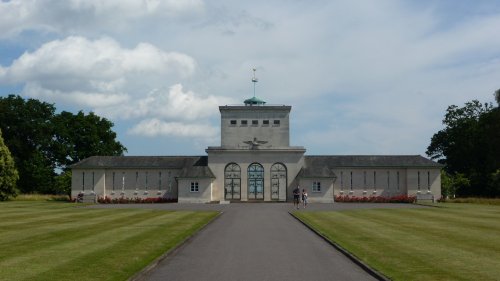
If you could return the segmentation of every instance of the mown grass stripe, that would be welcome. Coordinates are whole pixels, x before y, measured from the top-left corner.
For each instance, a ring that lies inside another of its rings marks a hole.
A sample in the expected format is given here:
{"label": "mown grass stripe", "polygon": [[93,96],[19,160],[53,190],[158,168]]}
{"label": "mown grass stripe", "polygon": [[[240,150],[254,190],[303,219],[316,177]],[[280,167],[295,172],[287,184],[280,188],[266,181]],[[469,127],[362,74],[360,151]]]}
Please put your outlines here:
{"label": "mown grass stripe", "polygon": [[445,208],[437,208],[402,210],[363,210],[336,212],[324,212],[296,213],[301,219],[358,257],[386,275],[396,280],[496,280],[500,274],[500,270],[497,264],[500,259],[500,239],[499,230],[500,220],[493,215],[500,211],[499,206],[463,206],[457,207],[453,206]]}
{"label": "mown grass stripe", "polygon": [[[109,221],[104,218],[102,221],[95,221],[91,224],[83,225],[74,225],[70,228],[59,230],[60,226],[47,228],[54,228],[54,230],[46,233],[43,235],[38,235],[29,243],[25,240],[3,247],[2,252],[0,255],[0,267],[5,264],[9,265],[9,261],[16,258],[20,254],[23,256],[27,256],[31,254],[36,255],[44,250],[50,250],[54,246],[60,246],[61,238],[66,237],[71,239],[71,241],[76,242],[87,239],[93,235],[105,236],[109,232],[114,232],[116,228],[125,228],[129,225],[139,223],[147,218],[151,218],[147,221],[153,220],[162,213],[155,213],[151,217],[151,213],[141,212],[137,213],[135,212],[126,216],[122,216],[113,220]],[[10,259],[6,259],[5,257],[10,257]]]}
{"label": "mown grass stripe", "polygon": [[[82,265],[93,268],[92,272],[82,272],[82,276],[81,280],[123,280],[146,266],[156,258],[182,241],[191,233],[205,224],[207,219],[213,217],[213,214],[196,214],[197,218],[191,223],[176,224],[167,231],[161,225],[151,228],[144,232],[128,238],[115,245],[109,245],[109,247],[97,249],[91,253],[77,257],[69,261],[62,263],[48,271],[39,274],[33,277],[38,280],[42,280],[67,279],[70,272],[81,269]],[[113,257],[110,257],[109,252],[121,252],[123,251],[131,251],[133,255],[126,257],[133,262],[127,264],[124,261],[117,270],[117,274],[113,276],[109,274],[109,268],[113,268],[116,261]],[[152,242],[144,246],[132,242],[140,239],[145,236],[150,237]],[[92,258],[92,262],[88,263],[90,258]]]}
{"label": "mown grass stripe", "polygon": [[[8,243],[16,243],[14,242],[23,243],[23,239],[33,239],[35,235],[37,241],[43,240],[43,235],[50,232],[69,230],[77,228],[91,227],[97,224],[101,225],[110,221],[124,219],[130,216],[130,211],[118,212],[112,213],[108,210],[103,210],[106,212],[90,212],[85,214],[77,213],[73,213],[67,214],[63,217],[57,216],[52,216],[40,218],[38,221],[27,225],[22,225],[25,227],[19,227],[9,228],[10,231],[0,232],[0,245]],[[57,224],[57,228],[53,226]]]}
{"label": "mown grass stripe", "polygon": [[[121,250],[129,251],[133,244],[127,243],[127,239],[135,237],[141,237],[145,240],[150,241],[150,237],[147,237],[144,233],[158,228],[133,227],[118,227],[110,229],[106,231],[95,231],[95,235],[88,235],[77,239],[70,237],[69,241],[66,237],[62,237],[61,241],[37,250],[9,260],[9,262],[0,264],[0,268],[9,268],[14,269],[8,274],[16,276],[16,280],[26,279],[30,279],[34,276],[57,265],[58,263],[73,259],[83,255],[92,255],[92,252],[97,251],[102,248],[107,248],[115,244],[120,244],[125,248]],[[167,231],[171,231],[175,225],[184,225],[183,221],[192,214],[188,212],[178,212],[174,213],[168,213],[158,217],[156,216],[136,221],[135,224],[141,225],[158,222],[158,218],[167,221],[157,227],[163,227]],[[48,265],[44,260],[57,254],[57,261],[55,260]],[[27,264],[32,266],[29,272],[23,270],[22,264]],[[118,253],[110,250],[109,254]],[[90,259],[86,263],[93,263]],[[85,263],[80,266],[86,267]],[[137,244],[141,245],[140,240]],[[168,239],[168,235],[166,238],[161,239]]]}
{"label": "mown grass stripe", "polygon": [[[0,280],[63,280],[82,279],[80,273],[89,276],[89,280],[100,280],[104,277],[96,275],[95,270],[99,265],[92,262],[93,260],[102,261],[109,265],[105,277],[114,280],[122,280],[133,274],[139,269],[138,264],[146,264],[162,253],[157,250],[158,246],[173,245],[179,241],[173,232],[179,233],[180,237],[184,237],[201,225],[205,224],[217,213],[180,212],[132,209],[106,210],[96,210],[85,208],[74,208],[73,205],[48,202],[37,203],[13,202],[15,204],[0,204],[0,213],[5,209],[22,209],[24,214],[30,214],[27,210],[31,210],[31,218],[38,217],[34,223],[34,228],[26,227],[17,229],[12,228],[6,232],[0,233],[0,257],[4,260],[0,261]],[[52,212],[42,212],[52,208],[66,215],[62,217]],[[123,266],[127,269],[125,277],[118,269],[123,265],[118,261],[125,261]],[[16,231],[19,239],[6,242],[6,238],[13,239]],[[64,268],[71,268],[70,272]],[[71,266],[74,262],[77,266]]]}

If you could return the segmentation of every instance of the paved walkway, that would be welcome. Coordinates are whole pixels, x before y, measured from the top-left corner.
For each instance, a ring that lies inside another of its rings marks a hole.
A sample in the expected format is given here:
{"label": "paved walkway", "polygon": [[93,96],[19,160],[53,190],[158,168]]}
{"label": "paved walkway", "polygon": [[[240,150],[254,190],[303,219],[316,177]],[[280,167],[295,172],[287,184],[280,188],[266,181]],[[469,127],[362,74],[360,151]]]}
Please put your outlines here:
{"label": "paved walkway", "polygon": [[[222,215],[174,253],[161,262],[158,266],[146,275],[144,280],[283,280],[291,281],[324,280],[373,280],[375,279],[291,216],[287,211],[293,211],[291,204],[269,203],[239,203],[226,205],[151,204],[139,205],[99,205],[98,207],[118,208],[123,207],[174,209],[210,209],[223,211]],[[404,204],[310,204],[308,210],[335,210],[357,208],[398,208],[419,207],[414,205]]]}

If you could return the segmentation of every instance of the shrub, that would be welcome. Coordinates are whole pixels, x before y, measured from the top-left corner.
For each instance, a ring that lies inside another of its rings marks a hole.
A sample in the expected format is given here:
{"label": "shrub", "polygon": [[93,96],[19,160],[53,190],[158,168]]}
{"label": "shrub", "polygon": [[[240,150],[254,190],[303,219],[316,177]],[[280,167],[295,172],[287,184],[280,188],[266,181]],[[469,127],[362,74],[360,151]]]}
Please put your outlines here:
{"label": "shrub", "polygon": [[361,197],[357,196],[341,195],[337,195],[334,199],[335,202],[341,202],[364,203],[414,203],[416,200],[416,196],[401,195],[389,197],[379,196],[363,196]]}
{"label": "shrub", "polygon": [[177,202],[177,200],[175,199],[160,197],[153,197],[143,198],[137,197],[133,198],[123,197],[112,198],[107,196],[99,196],[97,202],[103,204],[123,204],[138,203],[136,204],[143,203],[170,203]]}

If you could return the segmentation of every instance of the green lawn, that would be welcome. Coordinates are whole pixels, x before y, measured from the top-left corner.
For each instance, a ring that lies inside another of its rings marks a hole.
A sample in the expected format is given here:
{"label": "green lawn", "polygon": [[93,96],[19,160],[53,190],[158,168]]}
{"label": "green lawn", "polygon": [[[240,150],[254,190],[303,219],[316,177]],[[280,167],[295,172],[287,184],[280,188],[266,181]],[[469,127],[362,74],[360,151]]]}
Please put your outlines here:
{"label": "green lawn", "polygon": [[212,212],[168,211],[136,209],[103,209],[75,208],[75,203],[47,202],[2,202],[0,206],[0,280],[124,280],[131,276],[213,219],[218,213]]}
{"label": "green lawn", "polygon": [[380,272],[394,280],[500,280],[500,205],[451,204],[440,204],[441,208],[430,207],[421,209],[383,209],[330,212],[294,212],[296,216]]}

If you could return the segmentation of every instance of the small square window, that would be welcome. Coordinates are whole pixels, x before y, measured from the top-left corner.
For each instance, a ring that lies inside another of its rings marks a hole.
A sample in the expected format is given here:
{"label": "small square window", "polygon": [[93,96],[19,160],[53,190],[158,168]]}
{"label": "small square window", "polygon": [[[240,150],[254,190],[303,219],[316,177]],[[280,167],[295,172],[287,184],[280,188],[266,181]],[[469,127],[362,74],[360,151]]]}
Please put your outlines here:
{"label": "small square window", "polygon": [[274,126],[279,126],[280,124],[280,120],[274,120],[273,123]]}
{"label": "small square window", "polygon": [[190,191],[193,192],[199,192],[199,187],[198,182],[191,182],[191,187]]}
{"label": "small square window", "polygon": [[258,120],[252,120],[252,126],[257,126],[258,124]]}
{"label": "small square window", "polygon": [[263,120],[263,125],[269,125],[269,120]]}
{"label": "small square window", "polygon": [[241,120],[241,125],[243,126],[247,126],[248,122],[247,120]]}
{"label": "small square window", "polygon": [[319,182],[314,181],[316,182],[313,182],[312,189],[313,192],[321,192],[321,182],[317,181]]}
{"label": "small square window", "polygon": [[233,126],[237,124],[237,121],[235,120],[230,120],[230,125],[234,125]]}

